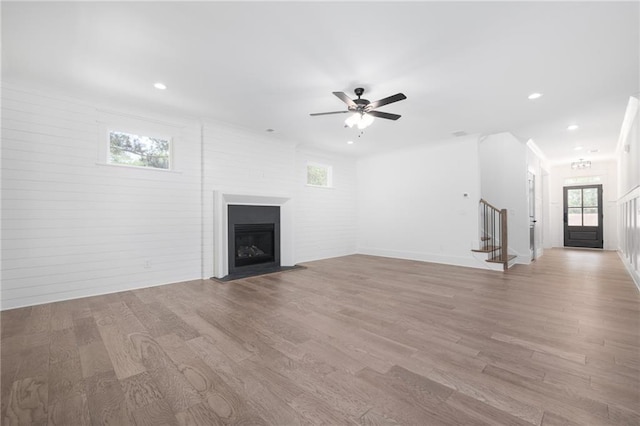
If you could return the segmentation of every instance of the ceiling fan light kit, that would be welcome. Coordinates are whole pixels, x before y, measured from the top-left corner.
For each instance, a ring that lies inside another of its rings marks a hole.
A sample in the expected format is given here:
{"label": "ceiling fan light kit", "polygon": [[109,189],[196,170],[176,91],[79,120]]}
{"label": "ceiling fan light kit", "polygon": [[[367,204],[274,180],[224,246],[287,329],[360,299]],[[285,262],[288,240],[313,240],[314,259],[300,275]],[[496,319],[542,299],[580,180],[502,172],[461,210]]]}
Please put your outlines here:
{"label": "ceiling fan light kit", "polygon": [[340,99],[346,104],[348,109],[345,111],[338,111],[322,113],[310,113],[311,116],[327,115],[334,114],[353,113],[350,117],[345,120],[345,127],[351,128],[355,125],[358,129],[363,130],[374,122],[374,117],[392,120],[398,120],[401,116],[397,114],[388,113],[374,110],[385,105],[406,99],[406,97],[402,92],[374,102],[361,98],[364,92],[364,88],[356,88],[354,91],[357,97],[356,99],[351,99],[343,92],[333,92],[334,95]]}
{"label": "ceiling fan light kit", "polygon": [[363,113],[356,113],[351,116],[345,120],[345,127],[349,127],[352,128],[355,124],[359,130],[364,129],[373,123],[374,119],[371,115]]}

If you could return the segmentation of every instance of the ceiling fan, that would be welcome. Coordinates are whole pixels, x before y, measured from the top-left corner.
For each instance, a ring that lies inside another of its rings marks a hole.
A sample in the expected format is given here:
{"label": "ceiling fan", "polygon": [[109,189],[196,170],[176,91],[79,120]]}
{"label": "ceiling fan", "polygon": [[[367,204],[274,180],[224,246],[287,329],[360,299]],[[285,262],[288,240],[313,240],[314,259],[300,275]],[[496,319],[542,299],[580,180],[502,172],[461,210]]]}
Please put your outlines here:
{"label": "ceiling fan", "polygon": [[350,117],[345,120],[345,127],[352,127],[356,124],[359,129],[364,129],[373,123],[373,117],[395,120],[399,119],[401,115],[377,111],[375,109],[385,105],[406,99],[406,97],[402,92],[373,102],[361,98],[364,92],[364,88],[356,88],[354,91],[358,99],[351,99],[343,92],[333,92],[333,94],[343,101],[349,108],[345,111],[339,111],[320,113],[311,113],[310,116],[315,116],[335,114],[352,113]]}

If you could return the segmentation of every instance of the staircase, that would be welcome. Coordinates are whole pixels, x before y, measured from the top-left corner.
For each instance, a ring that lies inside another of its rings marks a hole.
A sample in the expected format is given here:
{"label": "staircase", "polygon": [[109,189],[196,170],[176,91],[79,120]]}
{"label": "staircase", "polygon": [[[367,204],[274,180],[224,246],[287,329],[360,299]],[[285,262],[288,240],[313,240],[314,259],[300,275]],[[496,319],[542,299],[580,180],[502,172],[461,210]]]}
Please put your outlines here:
{"label": "staircase", "polygon": [[507,271],[515,262],[516,256],[508,253],[507,211],[507,209],[498,209],[481,198],[479,205],[480,235],[480,241],[479,248],[471,251],[487,256],[483,259],[490,265],[487,266],[491,269]]}

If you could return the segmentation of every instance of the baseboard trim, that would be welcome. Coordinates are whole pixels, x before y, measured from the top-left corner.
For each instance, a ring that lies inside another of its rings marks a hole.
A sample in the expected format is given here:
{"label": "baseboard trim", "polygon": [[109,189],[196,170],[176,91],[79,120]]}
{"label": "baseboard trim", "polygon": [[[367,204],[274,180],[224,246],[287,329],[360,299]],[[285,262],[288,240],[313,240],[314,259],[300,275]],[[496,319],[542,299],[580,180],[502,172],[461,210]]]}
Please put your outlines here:
{"label": "baseboard trim", "polygon": [[470,250],[469,256],[448,256],[430,253],[392,250],[367,247],[359,247],[357,251],[358,254],[369,255],[393,258],[419,261],[443,264],[481,269],[486,269],[479,266],[477,260],[472,255]]}

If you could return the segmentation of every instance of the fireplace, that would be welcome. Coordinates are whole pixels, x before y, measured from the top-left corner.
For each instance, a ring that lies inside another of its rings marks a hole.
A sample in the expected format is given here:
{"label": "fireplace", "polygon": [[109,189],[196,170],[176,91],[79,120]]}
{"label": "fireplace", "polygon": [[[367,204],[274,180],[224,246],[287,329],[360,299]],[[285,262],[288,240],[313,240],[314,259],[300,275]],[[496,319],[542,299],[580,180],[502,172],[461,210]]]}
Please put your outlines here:
{"label": "fireplace", "polygon": [[228,271],[230,277],[243,277],[255,275],[280,269],[280,206],[228,205]]}

